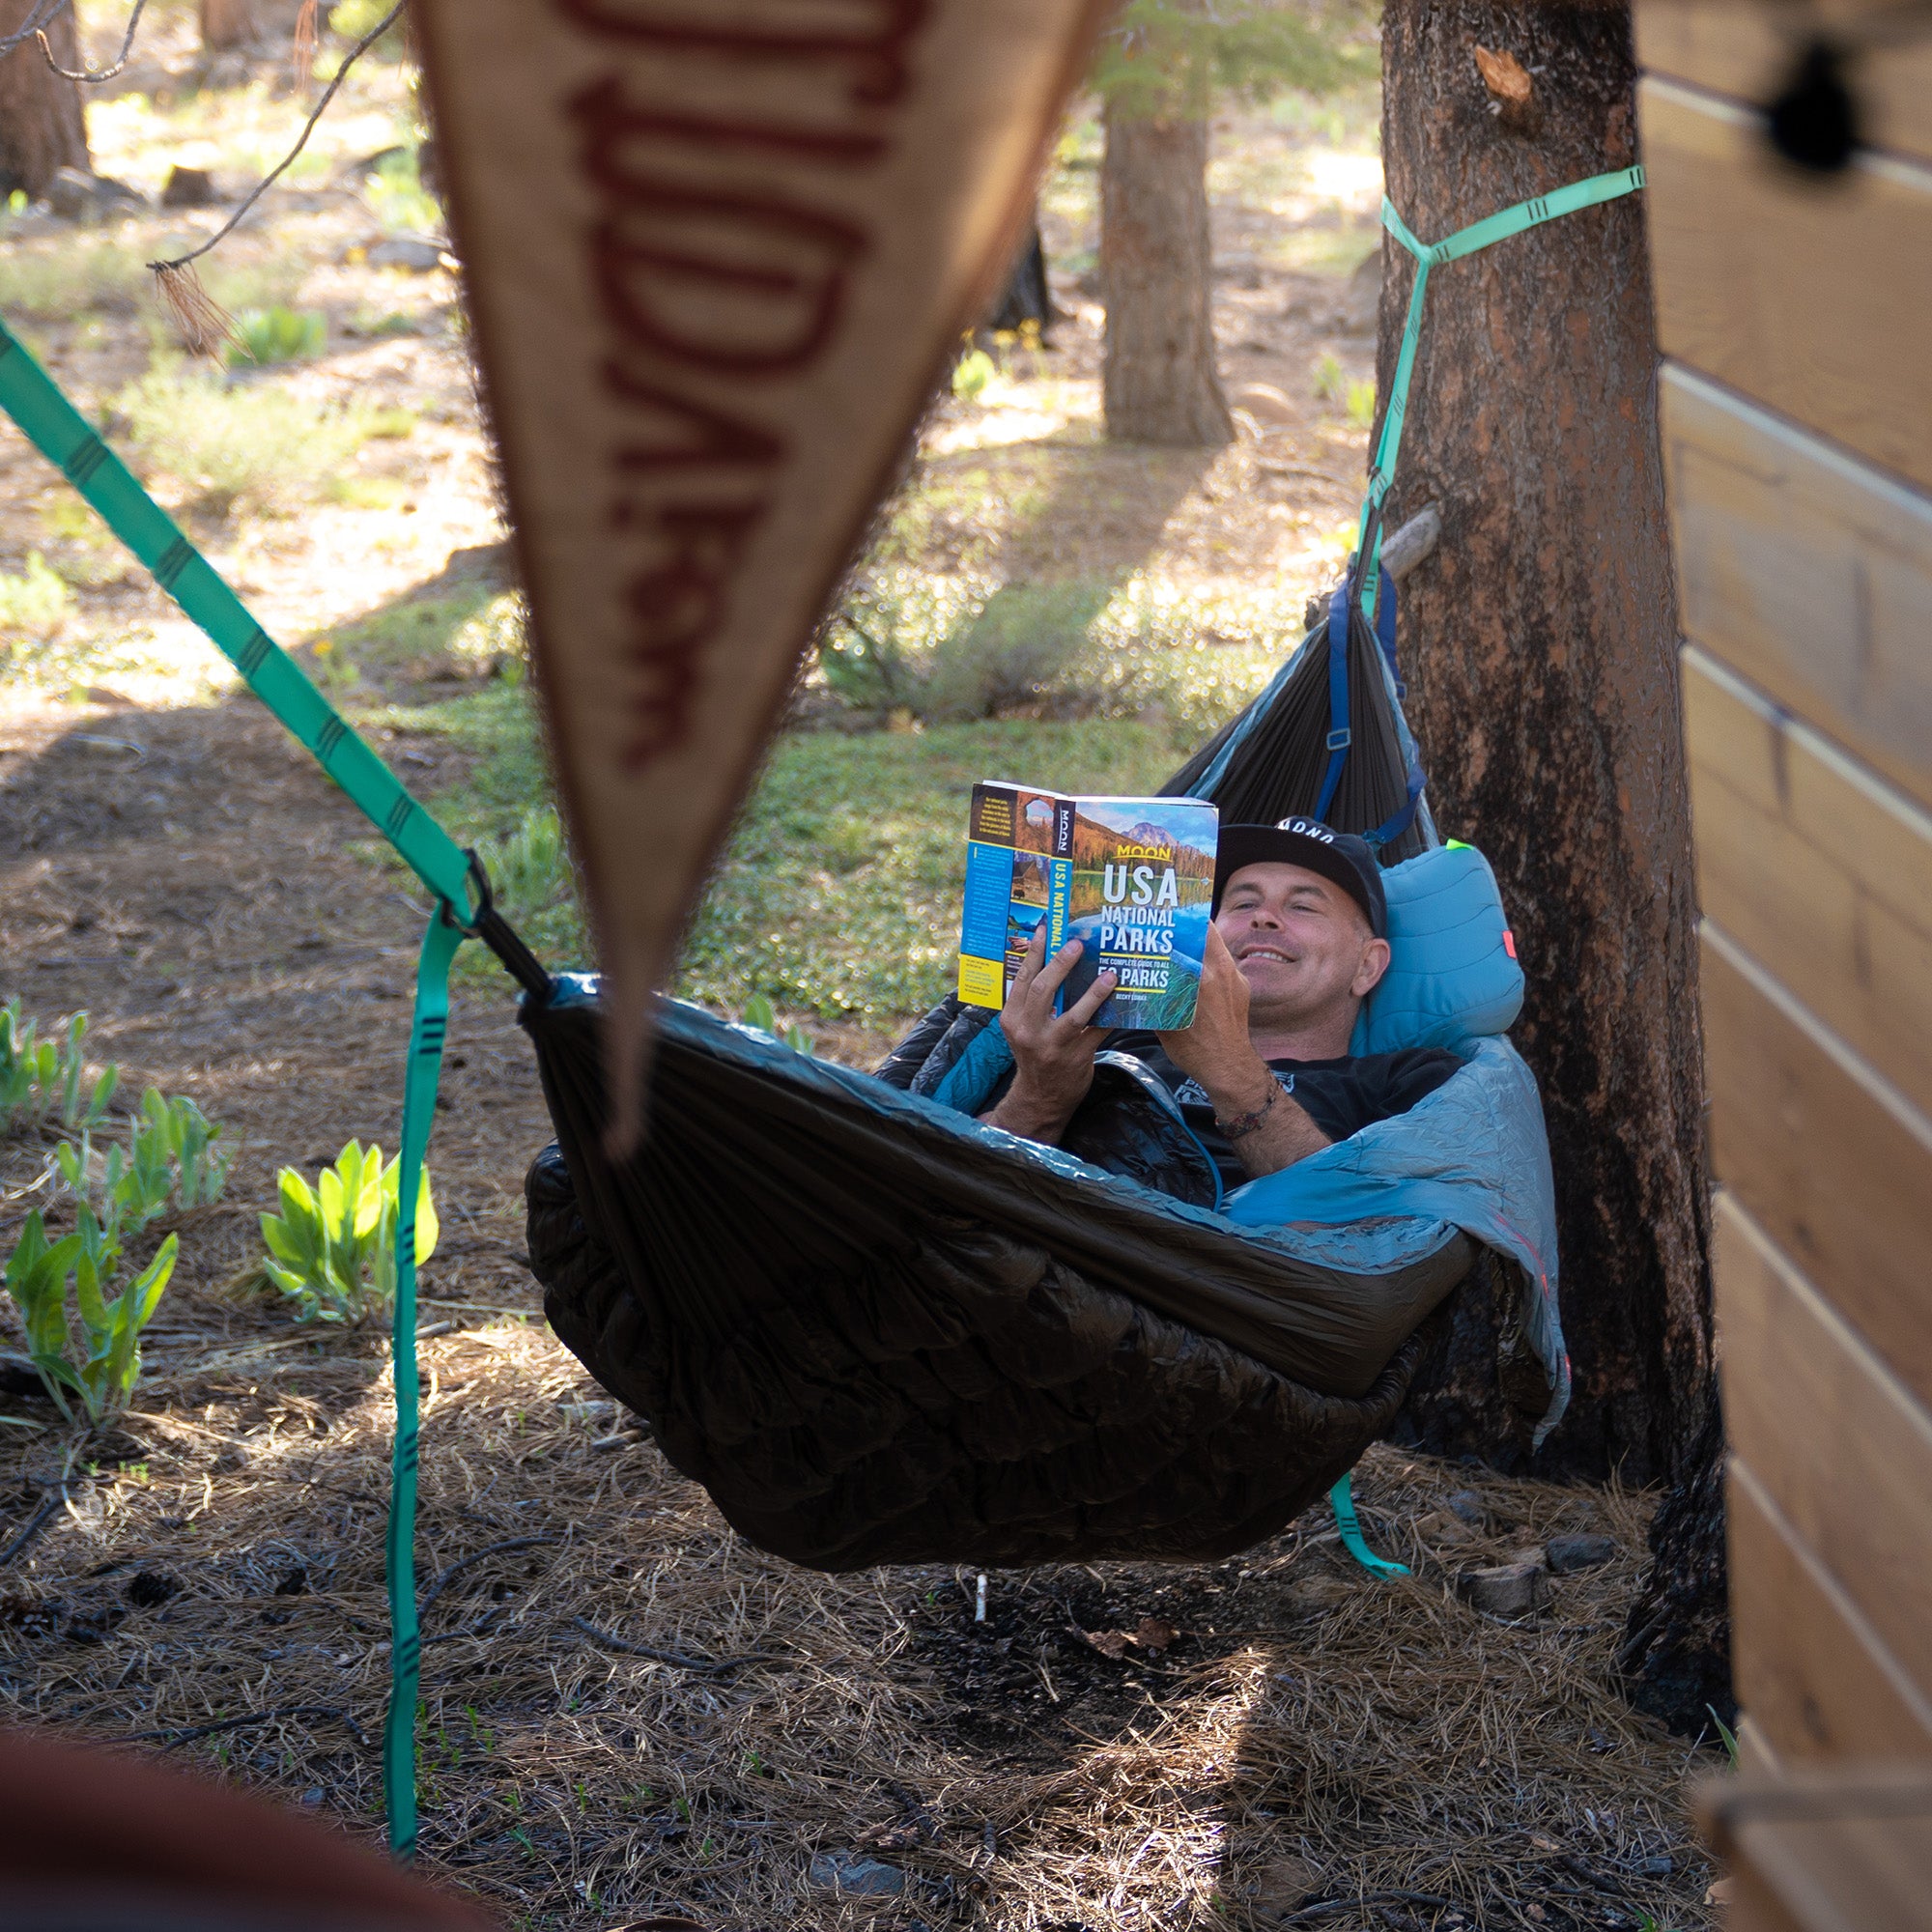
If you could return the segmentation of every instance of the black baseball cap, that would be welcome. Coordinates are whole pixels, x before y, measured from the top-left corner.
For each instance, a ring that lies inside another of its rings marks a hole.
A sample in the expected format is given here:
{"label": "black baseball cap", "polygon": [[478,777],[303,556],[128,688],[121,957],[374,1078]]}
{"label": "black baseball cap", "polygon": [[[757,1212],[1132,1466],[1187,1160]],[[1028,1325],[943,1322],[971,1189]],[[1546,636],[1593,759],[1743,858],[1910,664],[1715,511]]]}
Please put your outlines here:
{"label": "black baseball cap", "polygon": [[1311,817],[1291,816],[1273,825],[1234,824],[1220,828],[1212,905],[1217,913],[1226,884],[1241,867],[1260,863],[1287,864],[1313,871],[1340,886],[1363,909],[1375,937],[1387,938],[1387,911],[1380,866],[1373,849],[1360,836],[1341,833]]}

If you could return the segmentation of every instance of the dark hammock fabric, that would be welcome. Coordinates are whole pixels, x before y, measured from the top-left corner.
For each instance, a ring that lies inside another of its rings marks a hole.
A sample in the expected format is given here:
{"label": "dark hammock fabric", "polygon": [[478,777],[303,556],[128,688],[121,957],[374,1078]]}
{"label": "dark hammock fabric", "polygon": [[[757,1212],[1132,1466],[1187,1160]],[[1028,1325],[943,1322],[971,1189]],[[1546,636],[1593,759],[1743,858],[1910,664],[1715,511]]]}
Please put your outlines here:
{"label": "dark hammock fabric", "polygon": [[[1084,1186],[970,1128],[836,1068],[789,1079],[715,1020],[673,1009],[661,1025],[644,1150],[615,1171],[570,1123],[603,1120],[594,1006],[555,1001],[525,1008],[563,1148],[539,1159],[528,1180],[530,1252],[552,1326],[606,1387],[649,1419],[669,1460],[707,1488],[730,1522],[758,1545],[810,1567],[845,1570],[886,1561],[1009,1563],[1128,1555],[1203,1559],[1228,1553],[1281,1527],[1332,1485],[1395,1415],[1414,1366],[1413,1331],[1468,1268],[1474,1249],[1462,1236],[1416,1264],[1382,1276],[1350,1276],[1236,1233],[1204,1212],[1180,1221],[1163,1197],[1096,1170]],[[1350,1394],[1319,1392],[1323,1375],[1357,1384]]]}
{"label": "dark hammock fabric", "polygon": [[[901,1561],[1009,1564],[1108,1558],[1214,1560],[1278,1531],[1330,1488],[1396,1416],[1415,1371],[1422,1328],[1471,1267],[1478,1249],[1463,1233],[1381,1274],[1349,1274],[1210,1211],[1215,1189],[1123,1074],[1105,1067],[1062,1153],[1028,1151],[921,1095],[987,1017],[944,1002],[872,1079],[804,1058],[688,1008],[667,1004],[658,1034],[642,1145],[619,1167],[603,1155],[605,1103],[593,983],[575,979],[523,1005],[558,1137],[528,1177],[529,1250],[553,1328],[605,1387],[649,1420],[669,1461],[706,1487],[733,1527],[771,1552],[827,1571]],[[1169,782],[1170,793],[1201,785],[1235,819],[1271,820],[1311,806],[1328,759],[1326,633],[1316,634],[1260,700]],[[1407,799],[1407,752],[1376,640],[1356,611],[1349,633],[1352,747],[1328,818],[1343,831],[1384,827]],[[1421,817],[1383,850],[1386,863],[1433,839]]]}

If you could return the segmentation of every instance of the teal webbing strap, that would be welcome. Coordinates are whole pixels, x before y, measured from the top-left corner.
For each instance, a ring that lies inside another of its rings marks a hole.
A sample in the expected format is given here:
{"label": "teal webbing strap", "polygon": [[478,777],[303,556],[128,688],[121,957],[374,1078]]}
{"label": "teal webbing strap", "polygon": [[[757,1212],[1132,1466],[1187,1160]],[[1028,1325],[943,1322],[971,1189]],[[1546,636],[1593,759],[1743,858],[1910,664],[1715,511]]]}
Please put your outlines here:
{"label": "teal webbing strap", "polygon": [[183,610],[234,665],[269,709],[309,751],[437,897],[468,914],[469,903],[468,858],[247,611],[241,601],[4,325],[0,325],[0,404],[32,443],[56,466]]}
{"label": "teal webbing strap", "polygon": [[416,1358],[416,1213],[425,1152],[433,1120],[448,1012],[448,977],[451,963],[466,935],[438,912],[430,918],[420,952],[401,1134],[393,1351],[396,1417],[386,1559],[391,1626],[391,1692],[384,1732],[384,1764],[390,1847],[400,1860],[412,1858],[416,1843],[415,1724],[420,1648],[415,1601],[413,1551],[418,1468],[418,1387]]}
{"label": "teal webbing strap", "polygon": [[1363,1534],[1352,1500],[1351,1475],[1346,1473],[1330,1492],[1329,1498],[1342,1543],[1353,1559],[1373,1575],[1382,1577],[1410,1574],[1408,1566],[1377,1555],[1369,1547]]}
{"label": "teal webbing strap", "polygon": [[418,1396],[415,1361],[415,1211],[446,1031],[449,965],[468,931],[442,917],[450,909],[467,923],[471,910],[469,860],[279,647],[12,333],[0,323],[0,405],[42,453],[58,468],[185,611],[235,666],[273,715],[299,740],[440,902],[422,942],[407,1073],[399,1172],[399,1215],[393,1352],[397,1419],[386,1552],[392,1626],[391,1698],[385,1729],[384,1766],[391,1848],[400,1859],[412,1857],[416,1837],[414,1727],[419,1662],[412,1558],[418,1458]]}
{"label": "teal webbing strap", "polygon": [[1378,512],[1392,483],[1398,459],[1431,268],[1470,255],[1551,219],[1622,197],[1644,186],[1644,170],[1640,166],[1591,177],[1492,214],[1434,244],[1421,243],[1385,196],[1381,208],[1381,224],[1416,261],[1416,270],[1391,388],[1370,471],[1355,551],[1367,560],[1361,577],[1363,612],[1373,624],[1379,582],[1380,529]]}

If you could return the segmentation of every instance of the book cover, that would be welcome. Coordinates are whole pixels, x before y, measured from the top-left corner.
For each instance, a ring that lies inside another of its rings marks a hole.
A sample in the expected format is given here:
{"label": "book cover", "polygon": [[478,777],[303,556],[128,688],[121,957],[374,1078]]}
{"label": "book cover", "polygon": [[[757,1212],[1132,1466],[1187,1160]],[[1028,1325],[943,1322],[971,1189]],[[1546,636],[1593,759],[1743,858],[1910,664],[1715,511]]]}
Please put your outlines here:
{"label": "book cover", "polygon": [[1081,798],[989,781],[974,786],[970,817],[958,988],[964,1004],[1002,1008],[1037,928],[1046,926],[1048,956],[1070,937],[1083,940],[1084,953],[1063,986],[1060,1005],[1078,999],[1101,970],[1119,974],[1119,985],[1095,1017],[1099,1026],[1172,1031],[1191,1025],[1209,917],[1218,829],[1218,809],[1203,801],[1170,798]]}

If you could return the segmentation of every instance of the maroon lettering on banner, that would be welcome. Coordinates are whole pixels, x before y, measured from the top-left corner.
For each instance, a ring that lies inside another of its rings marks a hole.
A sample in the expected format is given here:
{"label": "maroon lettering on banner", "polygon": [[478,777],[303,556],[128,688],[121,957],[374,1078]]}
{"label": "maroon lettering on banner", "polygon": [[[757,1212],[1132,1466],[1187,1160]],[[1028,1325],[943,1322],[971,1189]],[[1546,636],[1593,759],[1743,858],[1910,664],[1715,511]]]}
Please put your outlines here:
{"label": "maroon lettering on banner", "polygon": [[793,30],[693,16],[708,0],[695,0],[689,11],[655,0],[552,0],[557,11],[584,29],[609,39],[728,56],[851,62],[859,71],[851,92],[856,101],[883,105],[898,101],[907,88],[906,49],[929,14],[930,0],[853,0],[859,10],[878,14],[880,24],[872,31]]}
{"label": "maroon lettering on banner", "polygon": [[604,366],[604,387],[624,401],[642,404],[691,430],[690,440],[674,442],[626,443],[615,452],[618,469],[631,473],[720,464],[768,467],[780,461],[786,450],[783,440],[772,433],[638,377],[613,358]]}
{"label": "maroon lettering on banner", "polygon": [[621,759],[631,773],[684,742],[688,735],[690,703],[697,683],[697,655],[723,621],[729,578],[753,530],[768,512],[766,502],[748,504],[660,509],[651,518],[670,545],[669,555],[631,582],[626,599],[638,624],[627,656],[641,684],[632,706],[632,729]]}
{"label": "maroon lettering on banner", "polygon": [[[769,507],[763,481],[789,454],[784,434],[746,413],[744,399],[690,394],[691,378],[777,381],[812,368],[835,338],[845,310],[849,275],[871,237],[838,206],[814,202],[812,183],[819,170],[845,177],[876,168],[891,148],[865,109],[898,100],[907,89],[909,49],[932,0],[812,0],[802,26],[799,0],[745,0],[721,21],[713,0],[550,0],[554,9],[595,39],[660,49],[668,61],[720,56],[802,65],[845,62],[855,126],[801,123],[796,114],[692,104],[664,62],[650,62],[652,101],[639,101],[615,72],[582,87],[566,104],[579,137],[579,167],[598,205],[582,236],[592,287],[609,336],[602,384],[621,421],[611,455],[610,526],[644,546],[644,559],[625,584],[622,663],[629,681],[620,764],[630,777],[688,744],[707,649],[726,623],[735,574]],[[706,498],[738,483],[738,501],[690,500],[701,472]]]}

